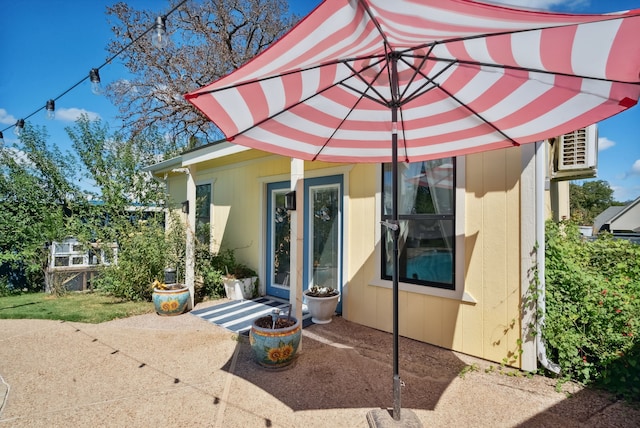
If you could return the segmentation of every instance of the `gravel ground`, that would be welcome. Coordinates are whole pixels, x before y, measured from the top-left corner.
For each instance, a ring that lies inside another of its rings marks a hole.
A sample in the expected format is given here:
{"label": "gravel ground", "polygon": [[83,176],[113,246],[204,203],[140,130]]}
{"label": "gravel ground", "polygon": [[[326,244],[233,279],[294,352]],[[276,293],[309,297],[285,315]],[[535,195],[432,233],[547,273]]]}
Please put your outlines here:
{"label": "gravel ground", "polygon": [[[368,411],[392,407],[392,338],[390,334],[351,323],[339,317],[328,325],[314,325],[304,330],[302,349],[295,363],[285,370],[271,371],[261,368],[253,361],[247,340],[188,313],[167,318],[149,314],[95,325],[78,323],[36,320],[0,320],[0,427],[147,427],[151,426],[194,427],[366,427]],[[640,410],[613,399],[609,395],[567,384],[562,392],[556,391],[554,380],[541,377],[509,376],[490,369],[491,363],[407,339],[400,338],[400,372],[404,385],[402,389],[402,415],[415,416],[424,426],[513,427],[640,427]]]}

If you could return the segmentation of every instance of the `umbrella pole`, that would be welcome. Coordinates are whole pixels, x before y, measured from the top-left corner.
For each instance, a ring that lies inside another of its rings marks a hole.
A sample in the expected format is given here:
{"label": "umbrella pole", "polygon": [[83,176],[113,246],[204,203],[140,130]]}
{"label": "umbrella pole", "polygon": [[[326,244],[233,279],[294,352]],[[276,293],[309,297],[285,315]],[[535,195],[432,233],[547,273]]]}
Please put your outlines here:
{"label": "umbrella pole", "polygon": [[401,382],[399,374],[399,325],[398,318],[399,258],[399,248],[398,195],[399,190],[398,177],[398,110],[399,92],[397,66],[397,57],[391,54],[391,80],[392,102],[391,108],[392,130],[392,218],[391,223],[396,226],[391,231],[392,235],[393,255],[392,291],[393,297],[393,393],[394,397],[393,410],[393,419],[397,421],[401,420]]}
{"label": "umbrella pole", "polygon": [[392,290],[393,298],[393,393],[394,397],[393,410],[393,419],[397,421],[401,420],[401,382],[399,374],[399,331],[398,313],[399,263],[399,242],[398,201],[398,173],[397,140],[397,106],[392,107],[392,115],[393,119],[392,124],[392,155],[393,159],[392,164],[392,218],[391,223],[396,226],[391,231],[392,235],[393,255]]}

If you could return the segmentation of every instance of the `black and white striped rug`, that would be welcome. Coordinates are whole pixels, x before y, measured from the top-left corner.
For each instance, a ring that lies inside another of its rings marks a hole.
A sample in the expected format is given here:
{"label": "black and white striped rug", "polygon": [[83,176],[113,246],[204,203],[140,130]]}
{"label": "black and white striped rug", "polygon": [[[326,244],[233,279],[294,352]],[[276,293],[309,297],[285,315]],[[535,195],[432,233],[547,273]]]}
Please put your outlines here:
{"label": "black and white striped rug", "polygon": [[[284,300],[269,296],[270,297],[262,297],[251,300],[243,300],[231,301],[201,309],[193,310],[190,313],[207,321],[221,326],[236,333],[241,334],[248,335],[252,322],[257,318],[270,314],[274,308],[279,308],[282,314],[287,314],[289,309],[289,302]],[[311,317],[303,306],[303,328],[312,324]]]}

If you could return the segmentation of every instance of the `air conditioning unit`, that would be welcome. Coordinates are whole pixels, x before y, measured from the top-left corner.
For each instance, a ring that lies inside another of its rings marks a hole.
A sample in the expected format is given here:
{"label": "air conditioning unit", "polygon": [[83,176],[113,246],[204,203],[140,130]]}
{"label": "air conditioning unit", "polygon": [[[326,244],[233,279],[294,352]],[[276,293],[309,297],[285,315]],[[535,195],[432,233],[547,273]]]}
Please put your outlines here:
{"label": "air conditioning unit", "polygon": [[572,180],[595,177],[597,173],[597,144],[598,138],[597,125],[593,124],[585,128],[582,128],[560,136],[556,138],[553,147],[553,157],[551,178],[557,180]]}

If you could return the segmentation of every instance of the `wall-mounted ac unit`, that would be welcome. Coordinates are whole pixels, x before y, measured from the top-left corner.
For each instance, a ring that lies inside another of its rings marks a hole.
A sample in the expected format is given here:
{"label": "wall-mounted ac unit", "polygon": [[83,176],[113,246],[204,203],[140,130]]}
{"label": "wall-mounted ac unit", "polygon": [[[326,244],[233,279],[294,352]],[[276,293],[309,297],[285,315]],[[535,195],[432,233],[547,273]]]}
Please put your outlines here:
{"label": "wall-mounted ac unit", "polygon": [[597,125],[593,124],[585,128],[582,128],[560,136],[555,139],[552,153],[553,153],[552,171],[551,178],[557,180],[572,180],[595,177],[597,173],[597,144],[598,138]]}

